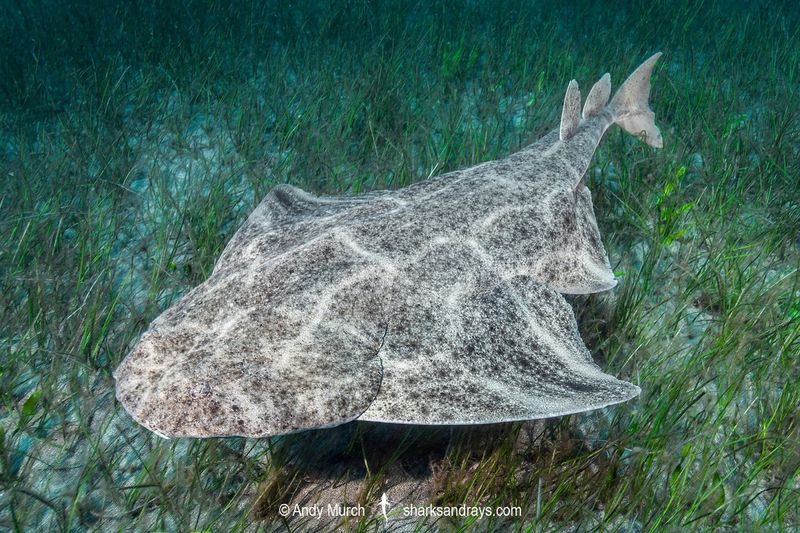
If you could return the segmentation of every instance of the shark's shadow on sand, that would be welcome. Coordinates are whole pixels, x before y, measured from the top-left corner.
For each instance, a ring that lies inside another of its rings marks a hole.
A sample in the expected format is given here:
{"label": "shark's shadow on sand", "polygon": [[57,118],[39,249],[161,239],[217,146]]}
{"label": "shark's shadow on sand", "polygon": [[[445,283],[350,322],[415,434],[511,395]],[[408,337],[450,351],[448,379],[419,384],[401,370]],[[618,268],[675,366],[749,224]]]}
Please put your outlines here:
{"label": "shark's shadow on sand", "polygon": [[[377,502],[385,493],[394,504],[422,504],[432,502],[443,505],[452,504],[450,489],[465,490],[472,475],[487,476],[486,472],[475,471],[479,467],[485,467],[487,458],[495,456],[497,468],[504,469],[513,464],[534,477],[538,480],[537,466],[553,456],[553,448],[558,449],[558,457],[574,456],[594,448],[582,432],[563,418],[527,422],[453,426],[434,426],[376,423],[356,421],[332,428],[279,437],[273,440],[272,464],[259,487],[253,507],[255,517],[262,519],[279,518],[279,504],[306,506],[319,505],[365,505],[372,508],[367,516],[378,516]],[[507,471],[488,472],[506,479]],[[585,429],[593,431],[591,422]]]}
{"label": "shark's shadow on sand", "polygon": [[[377,423],[354,421],[337,427],[311,431],[300,435],[290,435],[279,438],[276,444],[280,456],[298,468],[322,476],[335,475],[345,469],[350,470],[356,475],[366,474],[368,470],[379,469],[397,462],[411,475],[422,477],[430,475],[430,463],[440,461],[455,447],[464,453],[482,454],[504,445],[519,432],[524,430],[521,423],[514,424],[504,423],[481,425],[435,426]],[[538,424],[538,429],[544,432],[544,424]]]}
{"label": "shark's shadow on sand", "polygon": [[337,427],[274,438],[270,467],[261,483],[253,505],[253,513],[256,518],[269,520],[282,517],[278,511],[281,503],[306,507],[314,505],[366,505],[372,508],[368,515],[378,516],[378,496],[386,493],[392,502],[418,504],[437,500],[452,474],[448,460],[455,450],[461,458],[469,457],[472,463],[492,452],[517,441],[523,432],[544,434],[546,425],[543,421],[528,423],[531,427],[523,428],[521,423],[472,426],[434,426],[376,423],[354,421]]}

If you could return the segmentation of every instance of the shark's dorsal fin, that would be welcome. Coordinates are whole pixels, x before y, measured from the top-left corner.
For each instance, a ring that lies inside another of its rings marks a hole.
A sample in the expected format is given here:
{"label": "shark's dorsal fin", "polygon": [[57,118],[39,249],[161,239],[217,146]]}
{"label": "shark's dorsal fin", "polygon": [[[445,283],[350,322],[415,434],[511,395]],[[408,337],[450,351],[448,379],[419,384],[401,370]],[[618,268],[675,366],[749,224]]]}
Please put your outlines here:
{"label": "shark's dorsal fin", "polygon": [[586,120],[598,114],[605,107],[609,100],[611,87],[610,78],[610,73],[605,73],[600,80],[594,84],[586,98],[582,113],[583,120]]}
{"label": "shark's dorsal fin", "polygon": [[565,95],[560,128],[560,140],[567,140],[575,134],[578,128],[580,119],[580,92],[577,82],[573,79],[569,84]]}

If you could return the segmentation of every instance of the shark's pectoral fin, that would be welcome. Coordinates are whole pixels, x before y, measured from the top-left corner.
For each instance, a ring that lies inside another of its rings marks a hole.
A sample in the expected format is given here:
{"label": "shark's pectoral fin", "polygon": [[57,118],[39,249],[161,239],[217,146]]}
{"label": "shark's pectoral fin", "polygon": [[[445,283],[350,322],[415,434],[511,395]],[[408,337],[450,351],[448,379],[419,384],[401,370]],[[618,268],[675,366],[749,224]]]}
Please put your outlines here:
{"label": "shark's pectoral fin", "polygon": [[384,378],[380,393],[359,420],[422,424],[477,424],[544,418],[591,410],[630,399],[639,393],[639,388],[604,373],[595,364],[580,338],[571,308],[559,294],[528,277],[493,282],[460,297],[458,315],[454,317],[443,311],[449,304],[444,295],[418,294],[413,299],[414,303],[391,323],[384,346]]}
{"label": "shark's pectoral fin", "polygon": [[241,270],[225,276],[213,275],[156,320],[115,372],[118,399],[137,422],[165,437],[187,437],[238,436],[263,437],[340,424],[358,417],[370,405],[379,390],[383,374],[379,353],[386,329],[384,296],[392,280],[377,277],[376,267],[352,251],[344,244],[333,239],[314,243],[261,264],[239,265]]}
{"label": "shark's pectoral fin", "polygon": [[225,346],[226,338],[219,340],[209,337],[205,345],[185,350],[175,350],[170,344],[173,340],[157,333],[145,336],[115,372],[118,399],[137,422],[160,435],[167,437],[200,437],[233,436],[263,437],[322,427],[335,426],[356,418],[370,405],[380,387],[382,371],[376,348],[363,345],[357,336],[339,331],[317,331],[314,341],[288,339],[283,342],[260,345],[255,336],[251,345],[238,342]]}

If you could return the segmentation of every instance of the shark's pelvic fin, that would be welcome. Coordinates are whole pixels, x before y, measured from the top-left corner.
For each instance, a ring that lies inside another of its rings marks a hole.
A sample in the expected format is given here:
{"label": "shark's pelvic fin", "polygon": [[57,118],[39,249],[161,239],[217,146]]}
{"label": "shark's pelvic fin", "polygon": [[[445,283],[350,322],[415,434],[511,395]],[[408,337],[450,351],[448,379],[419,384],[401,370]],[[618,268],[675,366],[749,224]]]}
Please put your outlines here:
{"label": "shark's pelvic fin", "polygon": [[570,138],[577,132],[580,119],[580,93],[577,82],[573,79],[569,84],[565,95],[560,128],[560,140],[564,141]]}
{"label": "shark's pelvic fin", "polygon": [[582,113],[583,120],[586,120],[600,113],[607,104],[609,100],[611,88],[610,75],[606,72],[599,81],[594,84],[586,98]]}
{"label": "shark's pelvic fin", "polygon": [[[650,89],[650,78],[654,64],[662,54],[659,52],[650,57],[633,72],[622,85],[610,102],[610,106],[615,122],[628,132],[638,137],[651,146],[659,148],[663,146],[662,136],[654,121],[654,114],[648,104]],[[562,132],[563,130],[563,117],[562,119]]]}

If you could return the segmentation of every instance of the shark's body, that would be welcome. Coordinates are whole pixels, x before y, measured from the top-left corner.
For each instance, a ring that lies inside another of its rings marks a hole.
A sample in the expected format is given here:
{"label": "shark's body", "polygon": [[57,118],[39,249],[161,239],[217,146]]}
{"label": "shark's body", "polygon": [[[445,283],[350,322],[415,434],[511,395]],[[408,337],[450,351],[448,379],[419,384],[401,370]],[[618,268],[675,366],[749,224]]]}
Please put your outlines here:
{"label": "shark's body", "polygon": [[444,424],[486,423],[548,417],[589,410],[631,399],[640,389],[601,372],[581,341],[572,311],[559,293],[589,293],[609,289],[616,284],[596,225],[590,193],[581,180],[605,131],[615,122],[633,133],[645,132],[647,143],[660,147],[661,139],[648,107],[649,76],[658,54],[635,71],[608,105],[610,83],[607,74],[594,86],[579,117],[580,96],[574,80],[567,91],[560,128],[510,157],[454,172],[395,191],[382,191],[355,197],[316,197],[290,186],[275,187],[230,241],[209,278],[156,319],[115,373],[119,399],[136,420],[162,436],[266,436],[340,424],[353,419],[399,423]]}

